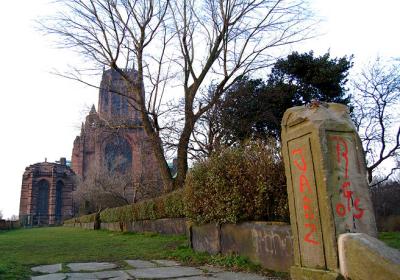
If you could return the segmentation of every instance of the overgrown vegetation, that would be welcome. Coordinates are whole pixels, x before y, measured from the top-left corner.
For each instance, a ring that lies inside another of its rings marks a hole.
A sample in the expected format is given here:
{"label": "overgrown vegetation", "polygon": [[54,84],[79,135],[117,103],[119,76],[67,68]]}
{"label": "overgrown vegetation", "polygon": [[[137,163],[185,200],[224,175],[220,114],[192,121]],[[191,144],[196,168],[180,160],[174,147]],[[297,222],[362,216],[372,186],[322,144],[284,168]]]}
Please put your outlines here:
{"label": "overgrown vegetation", "polygon": [[209,159],[195,165],[188,175],[186,182],[185,200],[187,217],[196,223],[202,224],[211,222],[224,223],[235,223],[246,220],[271,220],[288,221],[288,211],[286,187],[283,163],[280,156],[278,148],[273,140],[266,142],[251,142],[243,146],[223,150],[219,153],[212,155]]}
{"label": "overgrown vegetation", "polygon": [[183,197],[183,189],[180,189],[168,194],[155,198],[142,201],[134,204],[121,207],[107,209],[101,212],[100,219],[103,222],[131,222],[135,220],[148,220],[166,218],[174,218],[185,217]]}
{"label": "overgrown vegetation", "polygon": [[[159,197],[145,200],[126,206],[105,209],[100,214],[100,221],[104,223],[127,223],[139,220],[150,220],[166,218],[176,218],[187,217],[197,224],[212,223],[235,223],[248,220],[289,221],[285,176],[283,164],[278,147],[274,138],[264,141],[252,141],[242,146],[226,148],[195,165],[188,175],[185,187]],[[65,223],[87,223],[96,221],[96,213],[65,221]]]}
{"label": "overgrown vegetation", "polygon": [[71,219],[64,221],[64,224],[83,223],[87,223],[94,222],[96,221],[96,213],[92,213],[94,214],[90,214],[81,216]]}

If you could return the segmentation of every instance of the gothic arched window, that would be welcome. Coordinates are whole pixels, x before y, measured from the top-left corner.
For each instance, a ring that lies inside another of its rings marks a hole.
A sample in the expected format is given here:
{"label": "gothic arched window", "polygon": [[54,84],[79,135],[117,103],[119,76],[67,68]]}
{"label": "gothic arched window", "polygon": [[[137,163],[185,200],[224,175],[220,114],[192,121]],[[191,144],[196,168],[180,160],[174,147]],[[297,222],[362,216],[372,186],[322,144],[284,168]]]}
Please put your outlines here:
{"label": "gothic arched window", "polygon": [[112,172],[115,171],[122,173],[124,173],[131,170],[132,164],[132,153],[131,146],[128,141],[124,138],[120,136],[113,136],[107,143],[105,147],[105,164],[108,170]]}
{"label": "gothic arched window", "polygon": [[39,215],[48,215],[48,206],[49,194],[48,196],[49,190],[49,184],[47,180],[41,180],[37,185],[38,190],[37,191],[37,207],[36,207],[38,216]]}

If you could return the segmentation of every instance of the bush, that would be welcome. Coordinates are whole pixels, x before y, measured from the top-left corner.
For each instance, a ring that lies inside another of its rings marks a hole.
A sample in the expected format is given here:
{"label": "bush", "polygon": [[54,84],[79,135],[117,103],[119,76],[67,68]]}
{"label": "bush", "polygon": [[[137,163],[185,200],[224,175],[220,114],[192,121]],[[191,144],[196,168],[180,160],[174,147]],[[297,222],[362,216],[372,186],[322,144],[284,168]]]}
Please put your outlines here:
{"label": "bush", "polygon": [[206,160],[197,164],[189,173],[186,180],[185,197],[187,217],[197,224],[201,224],[213,222],[220,223],[234,223],[247,220],[269,220],[288,221],[289,217],[284,166],[278,148],[273,140],[265,142],[252,142],[240,147],[225,149]]}
{"label": "bush", "polygon": [[184,217],[183,189],[180,189],[165,195],[155,198],[141,201],[134,204],[121,207],[106,209],[100,213],[100,220],[103,222],[131,222],[137,220],[151,220],[165,218],[177,218]]}
{"label": "bush", "polygon": [[70,219],[66,220],[62,223],[65,224],[73,224],[77,222],[77,219],[75,218]]}
{"label": "bush", "polygon": [[95,222],[96,220],[96,213],[92,213],[94,214],[83,215],[85,216],[80,216],[78,219],[79,222],[84,223],[88,223]]}
{"label": "bush", "polygon": [[94,214],[85,215],[78,217],[70,219],[64,221],[63,224],[67,224],[84,223],[88,223],[95,222],[96,220],[96,213],[92,213]]}

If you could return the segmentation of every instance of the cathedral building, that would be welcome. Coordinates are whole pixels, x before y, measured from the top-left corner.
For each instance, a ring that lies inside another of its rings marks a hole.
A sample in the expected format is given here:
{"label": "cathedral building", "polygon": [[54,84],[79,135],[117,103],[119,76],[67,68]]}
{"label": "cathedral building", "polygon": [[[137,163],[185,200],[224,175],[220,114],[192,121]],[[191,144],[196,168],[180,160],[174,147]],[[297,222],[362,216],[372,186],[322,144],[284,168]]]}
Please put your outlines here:
{"label": "cathedral building", "polygon": [[65,158],[61,158],[59,162],[53,163],[47,161],[31,165],[26,168],[23,175],[20,202],[19,219],[24,226],[61,224],[66,219],[73,217],[73,206],[72,193],[75,187],[74,173],[67,163]]}
{"label": "cathedral building", "polygon": [[[129,172],[133,175],[133,182],[129,195],[133,201],[133,197],[138,198],[156,195],[161,189],[161,177],[149,139],[142,125],[142,119],[133,98],[128,98],[130,94],[136,94],[130,90],[123,78],[114,70],[110,69],[103,72],[102,80],[100,86],[98,104],[98,111],[93,105],[82,126],[81,133],[76,138],[73,145],[72,158],[72,162],[71,166],[75,173],[84,180],[91,172],[105,170],[109,172],[118,172],[122,173]],[[126,70],[126,72],[134,81],[135,77],[135,70]],[[152,194],[144,195],[143,189],[151,190]],[[139,195],[137,192],[140,189],[142,190]]]}
{"label": "cathedral building", "polygon": [[[130,91],[122,77],[115,71],[111,69],[103,72],[99,93],[98,112],[93,105],[85,121],[82,125],[80,135],[75,138],[72,152],[71,167],[67,162],[65,158],[61,158],[59,162],[53,163],[45,161],[28,166],[23,175],[20,203],[20,219],[23,225],[28,226],[59,224],[75,215],[76,207],[73,200],[73,192],[79,188],[78,180],[83,180],[93,172],[116,172],[120,174],[127,173],[132,175],[132,184],[126,194],[131,203],[139,199],[158,195],[162,189],[162,180],[149,138],[143,128],[141,117],[133,98],[128,98],[130,94],[137,94]],[[126,69],[126,73],[135,79],[135,71]]]}

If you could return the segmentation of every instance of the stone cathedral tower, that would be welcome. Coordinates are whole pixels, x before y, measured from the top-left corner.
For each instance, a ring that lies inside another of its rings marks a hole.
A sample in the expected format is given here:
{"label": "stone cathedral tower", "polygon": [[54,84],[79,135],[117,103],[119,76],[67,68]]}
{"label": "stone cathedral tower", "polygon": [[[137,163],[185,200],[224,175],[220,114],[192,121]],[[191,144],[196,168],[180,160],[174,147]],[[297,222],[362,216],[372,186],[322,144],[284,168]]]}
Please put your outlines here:
{"label": "stone cathedral tower", "polygon": [[[161,191],[161,178],[149,139],[142,126],[142,122],[141,117],[133,98],[128,98],[130,94],[137,94],[131,92],[122,77],[114,70],[110,69],[103,72],[102,80],[100,85],[98,107],[98,112],[93,105],[82,126],[80,135],[76,137],[73,146],[71,166],[75,173],[84,179],[88,174],[96,169],[100,169],[105,168],[109,171],[122,172],[132,172],[133,176],[132,197],[134,192],[138,187],[147,185],[151,186],[152,192],[157,192],[149,195],[156,195],[159,190]],[[126,70],[126,73],[135,79],[135,70]]]}

